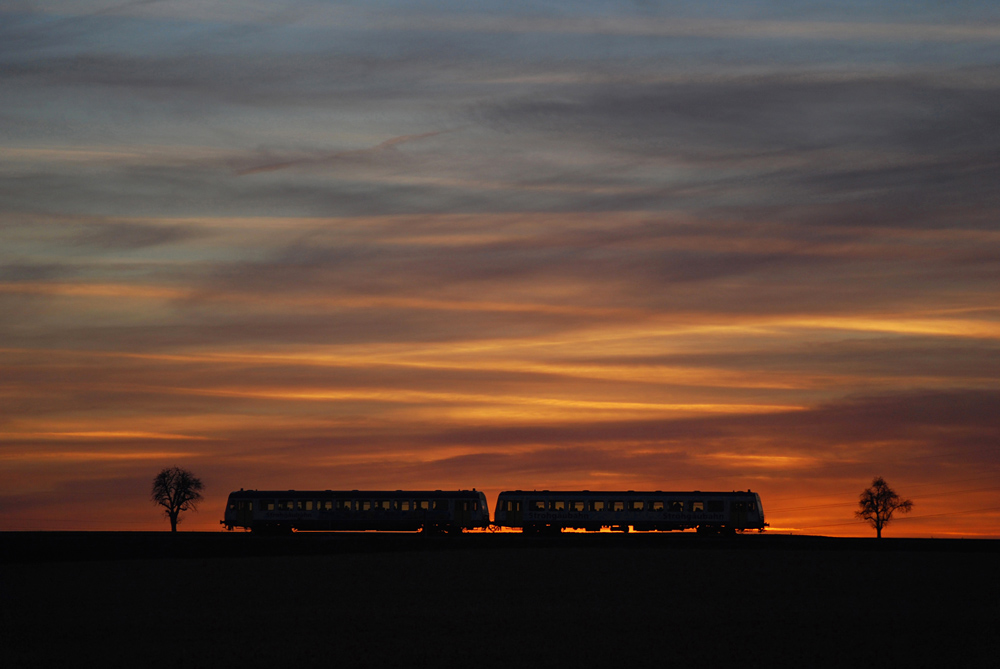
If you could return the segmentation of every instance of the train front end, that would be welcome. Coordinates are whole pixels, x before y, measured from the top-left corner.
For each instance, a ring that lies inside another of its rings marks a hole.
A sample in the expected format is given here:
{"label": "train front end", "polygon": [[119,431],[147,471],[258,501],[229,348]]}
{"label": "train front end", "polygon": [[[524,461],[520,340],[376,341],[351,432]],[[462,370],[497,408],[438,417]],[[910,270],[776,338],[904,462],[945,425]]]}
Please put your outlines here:
{"label": "train front end", "polygon": [[227,531],[239,527],[249,530],[252,526],[253,520],[253,500],[255,493],[242,490],[230,493],[226,506],[224,514],[224,519],[219,523],[224,526]]}
{"label": "train front end", "polygon": [[764,532],[768,525],[765,521],[764,512],[759,493],[752,493],[756,501],[756,505],[757,515],[755,519],[756,525],[756,529],[760,532]]}
{"label": "train front end", "polygon": [[475,516],[475,527],[482,529],[488,528],[491,524],[491,518],[487,500],[485,494],[478,490],[479,503],[478,508],[478,512]]}

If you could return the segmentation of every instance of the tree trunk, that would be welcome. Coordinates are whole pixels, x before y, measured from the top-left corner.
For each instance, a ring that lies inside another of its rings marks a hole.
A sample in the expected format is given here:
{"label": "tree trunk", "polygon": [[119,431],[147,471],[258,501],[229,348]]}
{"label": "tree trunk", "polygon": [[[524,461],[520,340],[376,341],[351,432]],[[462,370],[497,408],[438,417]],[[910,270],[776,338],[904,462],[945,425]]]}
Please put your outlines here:
{"label": "tree trunk", "polygon": [[171,528],[171,532],[177,532],[178,514],[171,513],[169,517],[170,517]]}

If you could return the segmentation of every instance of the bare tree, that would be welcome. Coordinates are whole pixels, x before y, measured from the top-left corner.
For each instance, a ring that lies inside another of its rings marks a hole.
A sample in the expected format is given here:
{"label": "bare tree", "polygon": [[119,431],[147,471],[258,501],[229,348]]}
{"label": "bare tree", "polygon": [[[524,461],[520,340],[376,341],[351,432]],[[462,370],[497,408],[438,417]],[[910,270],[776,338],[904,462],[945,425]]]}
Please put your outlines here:
{"label": "bare tree", "polygon": [[912,508],[913,504],[912,500],[902,500],[896,492],[889,487],[883,478],[879,476],[874,478],[871,486],[860,495],[859,505],[860,509],[855,513],[856,517],[869,523],[877,531],[877,538],[881,538],[882,528],[891,521],[894,512],[908,513]]}
{"label": "bare tree", "polygon": [[203,482],[189,471],[176,467],[163,469],[154,479],[151,494],[151,498],[154,503],[165,508],[165,514],[170,520],[172,532],[176,532],[180,513],[189,510],[196,510],[196,503],[202,499],[200,492],[203,488]]}

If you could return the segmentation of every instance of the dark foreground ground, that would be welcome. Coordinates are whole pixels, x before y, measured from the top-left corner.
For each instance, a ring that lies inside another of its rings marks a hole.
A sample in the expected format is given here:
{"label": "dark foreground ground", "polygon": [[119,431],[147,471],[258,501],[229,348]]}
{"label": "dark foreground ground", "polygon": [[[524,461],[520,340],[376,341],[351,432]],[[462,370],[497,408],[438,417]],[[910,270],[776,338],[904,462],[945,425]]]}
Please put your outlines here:
{"label": "dark foreground ground", "polygon": [[473,667],[789,667],[1000,667],[1000,542],[921,540],[844,540],[763,535],[718,539],[681,535],[589,535],[546,538],[499,535],[442,536],[301,535],[274,537],[216,533],[0,533],[0,666],[7,667]]}

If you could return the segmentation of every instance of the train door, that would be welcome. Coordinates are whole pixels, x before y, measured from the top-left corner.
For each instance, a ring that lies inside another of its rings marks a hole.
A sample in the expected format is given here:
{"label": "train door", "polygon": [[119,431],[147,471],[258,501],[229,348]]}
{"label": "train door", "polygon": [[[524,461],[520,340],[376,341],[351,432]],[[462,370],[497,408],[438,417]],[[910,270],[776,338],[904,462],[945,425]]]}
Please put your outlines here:
{"label": "train door", "polygon": [[503,501],[506,520],[506,525],[514,527],[523,527],[523,516],[522,501],[517,499],[507,499]]}
{"label": "train door", "polygon": [[252,525],[253,517],[253,512],[254,500],[239,500],[237,503],[237,519],[236,526],[245,527],[249,527]]}
{"label": "train door", "polygon": [[738,501],[731,502],[730,514],[731,526],[735,529],[745,529],[747,524],[748,508],[748,502]]}
{"label": "train door", "polygon": [[471,522],[471,512],[472,502],[468,500],[455,500],[454,504],[453,525],[460,527],[468,527]]}

